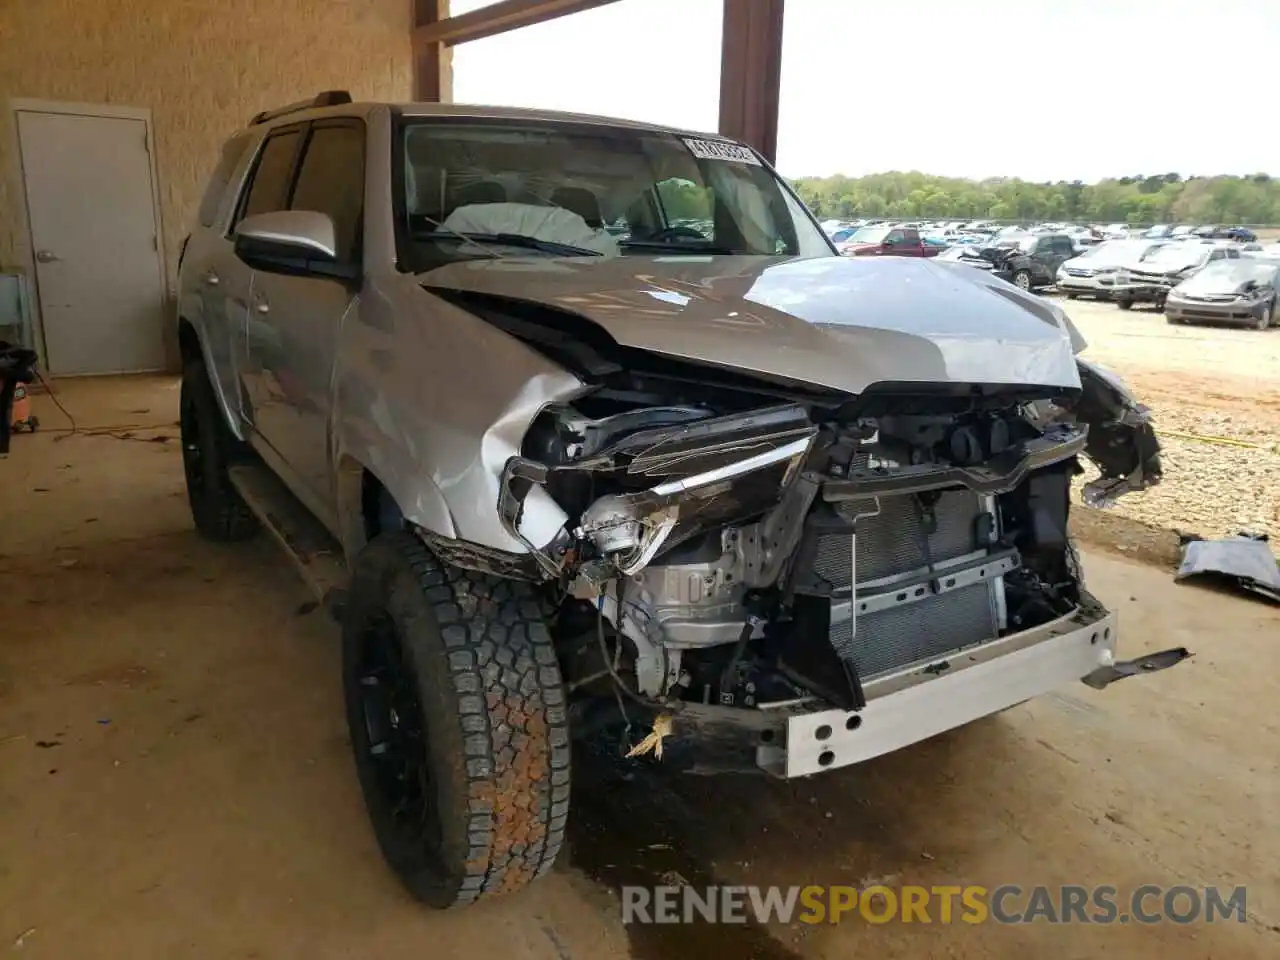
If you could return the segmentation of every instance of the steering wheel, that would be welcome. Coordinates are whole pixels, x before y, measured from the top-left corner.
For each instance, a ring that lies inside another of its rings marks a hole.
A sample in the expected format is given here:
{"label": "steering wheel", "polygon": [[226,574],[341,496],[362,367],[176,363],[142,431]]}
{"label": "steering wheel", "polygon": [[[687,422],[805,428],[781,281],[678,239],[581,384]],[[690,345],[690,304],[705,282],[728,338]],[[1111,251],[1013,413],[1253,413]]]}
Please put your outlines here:
{"label": "steering wheel", "polygon": [[695,228],[684,226],[668,226],[656,232],[645,238],[646,241],[653,241],[660,242],[666,240],[672,240],[684,238],[704,241],[708,238]]}

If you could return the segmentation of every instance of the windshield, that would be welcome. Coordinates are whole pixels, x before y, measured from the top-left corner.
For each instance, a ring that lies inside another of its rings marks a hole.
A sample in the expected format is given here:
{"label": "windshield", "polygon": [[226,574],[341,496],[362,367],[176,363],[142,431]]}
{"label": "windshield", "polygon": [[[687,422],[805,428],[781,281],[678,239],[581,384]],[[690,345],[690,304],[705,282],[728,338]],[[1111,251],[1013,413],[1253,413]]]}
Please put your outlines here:
{"label": "windshield", "polygon": [[882,243],[890,232],[890,228],[886,226],[864,226],[856,231],[848,238],[848,242],[859,244],[864,243],[871,244]]}
{"label": "windshield", "polygon": [[1151,253],[1142,260],[1144,266],[1149,265],[1154,269],[1178,269],[1200,264],[1208,255],[1212,247],[1193,243],[1177,243],[1162,247]]}
{"label": "windshield", "polygon": [[1182,284],[1182,288],[1190,292],[1219,293],[1233,293],[1237,287],[1250,281],[1261,284],[1271,282],[1277,270],[1276,265],[1247,260],[1220,260],[1209,264]]}
{"label": "windshield", "polygon": [[449,261],[481,257],[528,256],[532,250],[551,255],[608,256],[686,253],[691,255],[830,256],[835,252],[806,209],[753,152],[737,144],[620,128],[557,122],[409,119],[402,124],[397,149],[402,160],[396,186],[397,239],[400,267],[417,273]]}

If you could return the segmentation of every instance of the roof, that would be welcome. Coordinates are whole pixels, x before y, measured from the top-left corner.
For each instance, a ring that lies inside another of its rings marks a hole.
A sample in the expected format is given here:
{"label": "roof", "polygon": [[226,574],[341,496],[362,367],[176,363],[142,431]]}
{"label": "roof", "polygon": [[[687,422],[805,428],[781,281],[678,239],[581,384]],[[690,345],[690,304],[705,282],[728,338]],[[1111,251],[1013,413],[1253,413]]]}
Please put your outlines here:
{"label": "roof", "polygon": [[257,123],[250,125],[272,126],[333,116],[346,116],[365,113],[376,107],[386,107],[406,117],[422,117],[465,118],[597,125],[643,132],[680,135],[719,140],[732,140],[719,133],[689,130],[631,120],[593,115],[526,108],[427,102],[392,103],[362,102],[311,106],[303,101],[277,110],[265,111],[254,118]]}
{"label": "roof", "polygon": [[406,117],[450,117],[561,122],[619,127],[639,131],[683,135],[725,140],[732,139],[717,133],[689,130],[631,120],[594,115],[526,108],[427,102],[415,102],[389,105]]}

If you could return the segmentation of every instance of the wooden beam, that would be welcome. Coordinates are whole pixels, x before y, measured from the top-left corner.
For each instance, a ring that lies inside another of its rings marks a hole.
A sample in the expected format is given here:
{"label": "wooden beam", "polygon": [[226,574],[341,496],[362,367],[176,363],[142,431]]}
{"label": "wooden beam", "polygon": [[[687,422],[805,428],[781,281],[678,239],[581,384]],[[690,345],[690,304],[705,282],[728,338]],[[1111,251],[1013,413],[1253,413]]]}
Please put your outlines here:
{"label": "wooden beam", "polygon": [[[452,102],[452,53],[437,42],[413,47],[413,100],[421,102]],[[448,0],[413,0],[413,30],[426,27],[446,19],[448,14]]]}
{"label": "wooden beam", "polygon": [[499,0],[473,11],[414,25],[413,42],[416,51],[437,44],[451,46],[493,36],[513,30],[602,6],[618,0]]}
{"label": "wooden beam", "polygon": [[776,157],[784,9],[784,0],[724,0],[721,71],[719,132],[753,146],[772,163]]}

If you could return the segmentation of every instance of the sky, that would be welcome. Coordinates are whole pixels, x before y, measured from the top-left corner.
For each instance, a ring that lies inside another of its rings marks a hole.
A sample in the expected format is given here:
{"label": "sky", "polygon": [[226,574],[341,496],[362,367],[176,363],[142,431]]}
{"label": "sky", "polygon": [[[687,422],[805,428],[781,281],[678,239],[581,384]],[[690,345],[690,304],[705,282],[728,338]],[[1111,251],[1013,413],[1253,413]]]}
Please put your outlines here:
{"label": "sky", "polygon": [[[1280,0],[786,0],[777,167],[786,176],[860,175],[891,170],[917,170],[947,176],[1096,181],[1106,177],[1174,172],[1186,175],[1280,173]],[[701,130],[717,128],[722,0],[621,0],[600,8],[454,48],[454,97],[458,102],[537,107],[608,115]],[[489,0],[451,0],[454,14],[485,6]]]}

